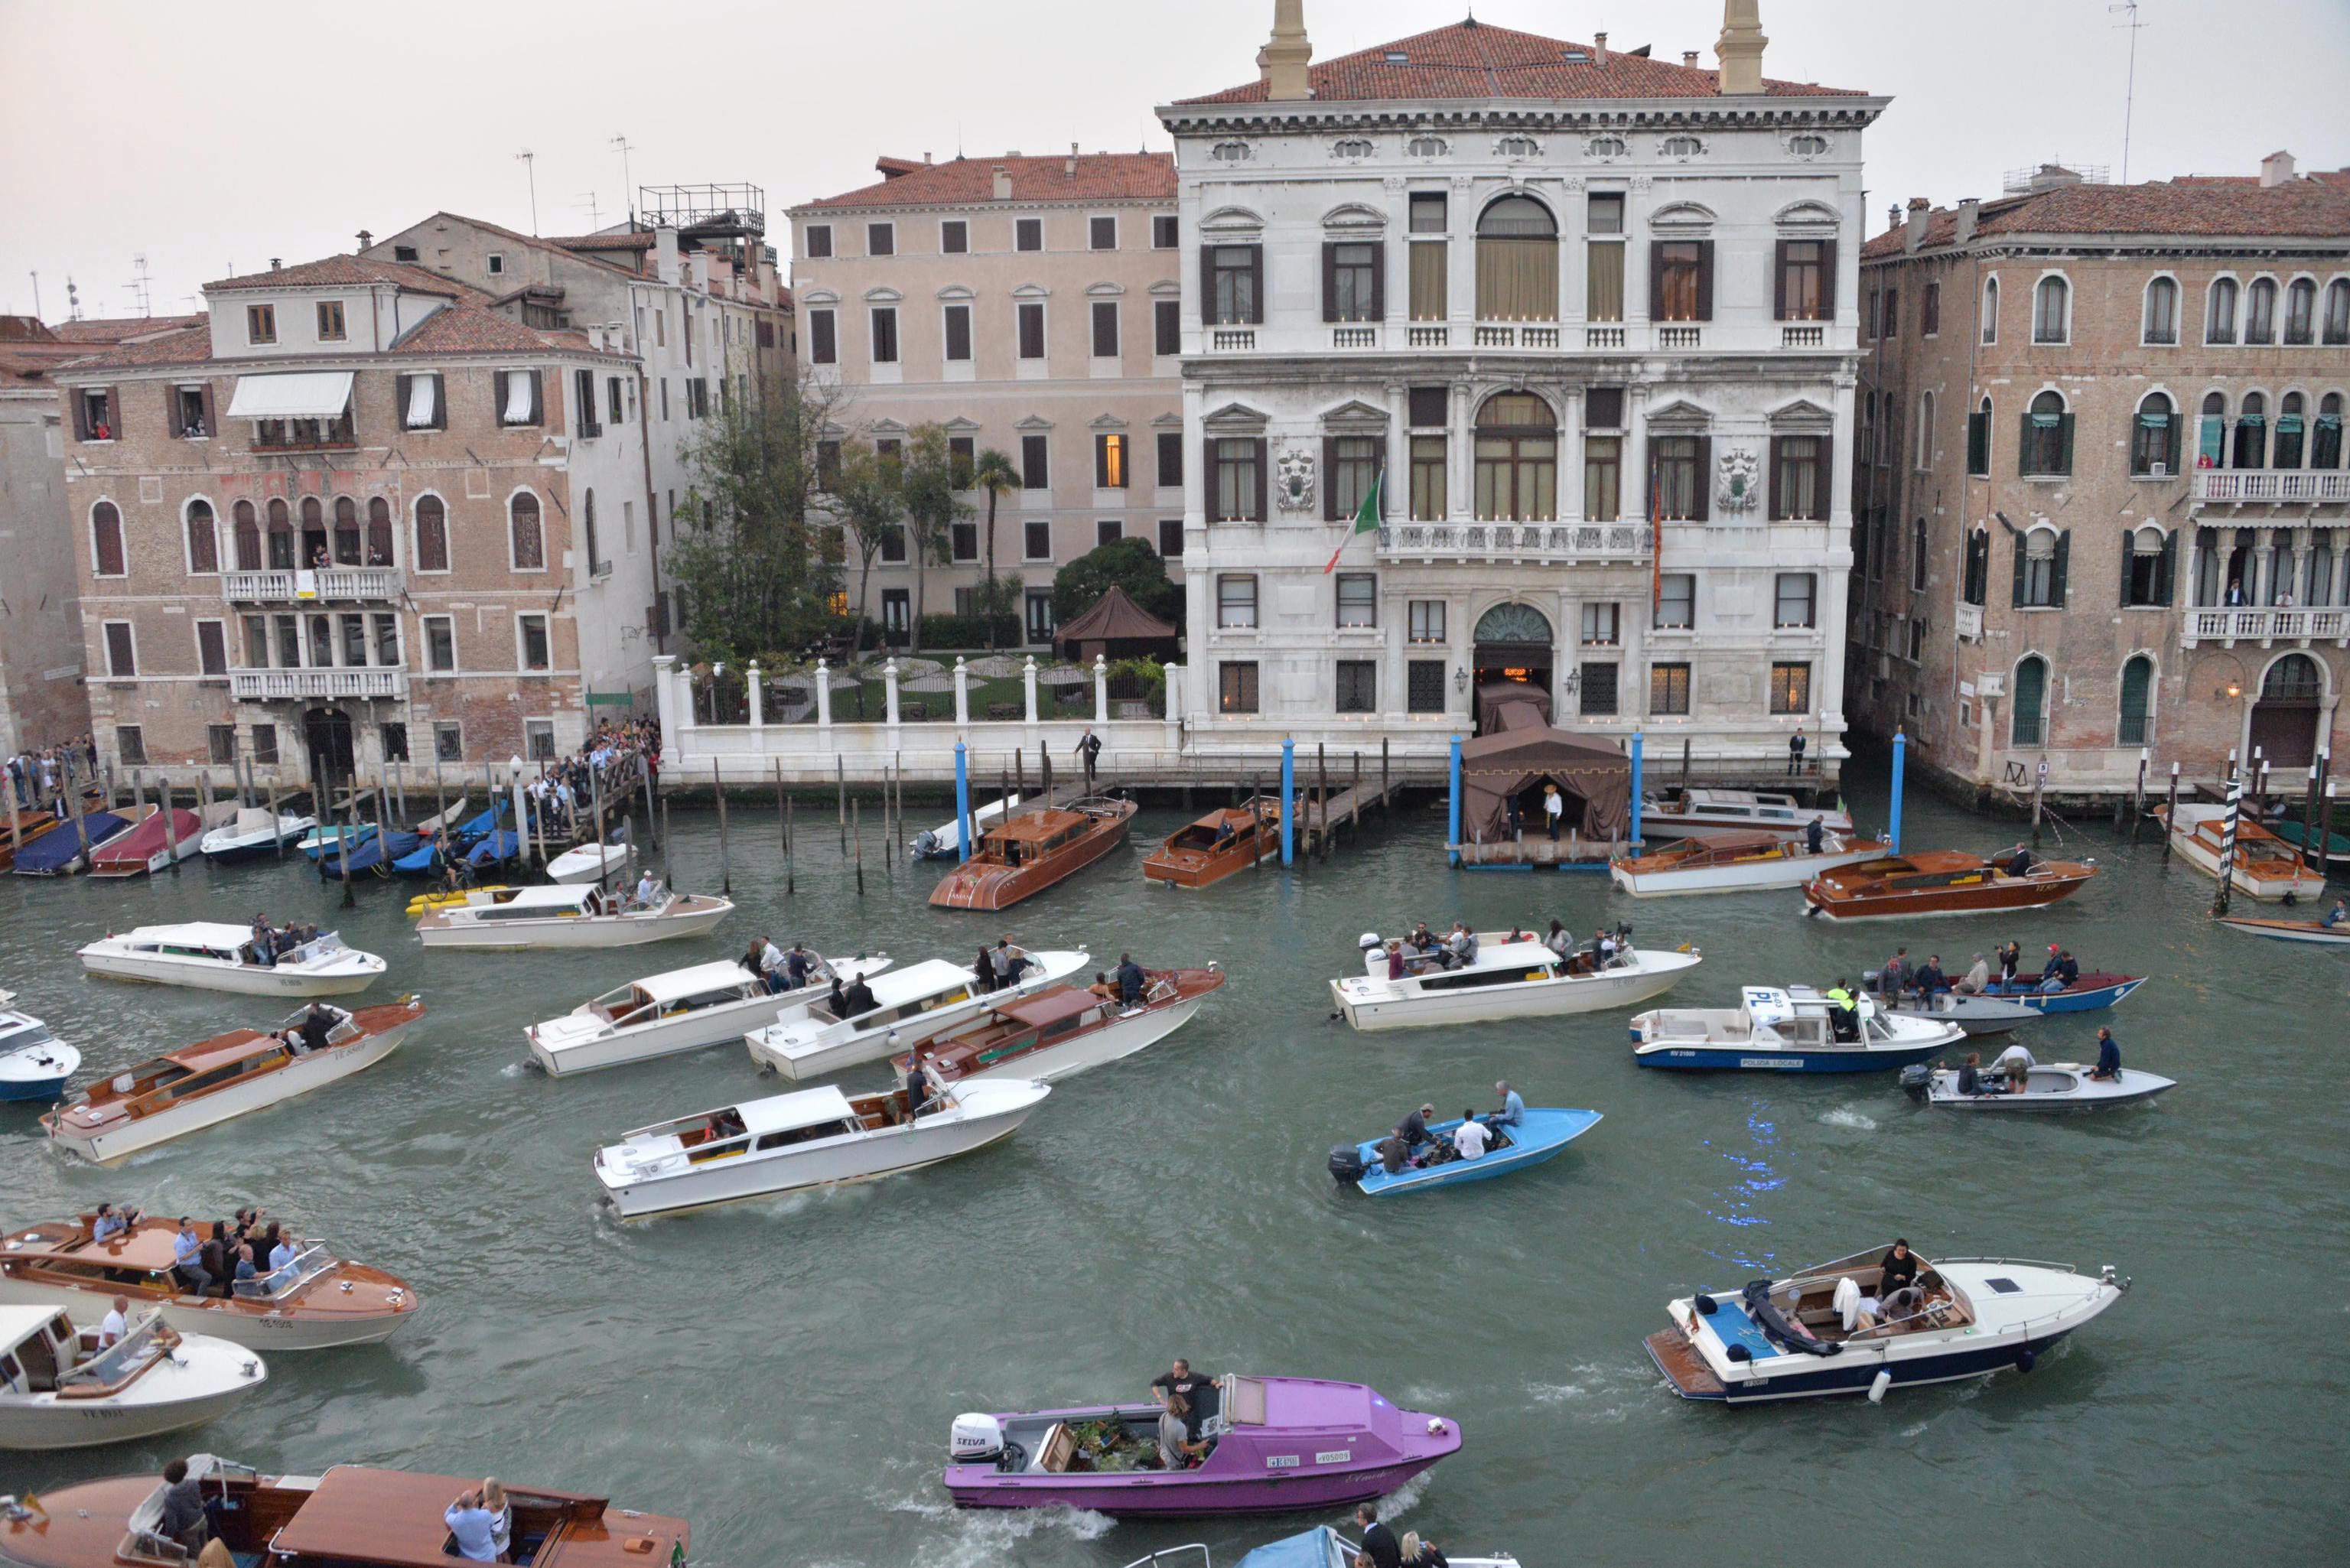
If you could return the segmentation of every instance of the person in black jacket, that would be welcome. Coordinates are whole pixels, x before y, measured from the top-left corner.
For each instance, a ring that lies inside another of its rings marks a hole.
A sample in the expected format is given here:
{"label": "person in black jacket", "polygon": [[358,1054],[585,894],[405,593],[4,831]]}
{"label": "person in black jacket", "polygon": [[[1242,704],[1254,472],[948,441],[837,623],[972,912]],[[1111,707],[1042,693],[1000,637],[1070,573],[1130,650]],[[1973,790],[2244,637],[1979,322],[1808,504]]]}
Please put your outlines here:
{"label": "person in black jacket", "polygon": [[1075,749],[1081,762],[1087,792],[1092,793],[1096,783],[1097,760],[1101,748],[1101,742],[1089,725]]}
{"label": "person in black jacket", "polygon": [[1354,1568],[1403,1568],[1403,1560],[1399,1543],[1391,1530],[1378,1520],[1372,1505],[1366,1503],[1357,1506],[1356,1518],[1360,1530],[1360,1548],[1354,1559]]}

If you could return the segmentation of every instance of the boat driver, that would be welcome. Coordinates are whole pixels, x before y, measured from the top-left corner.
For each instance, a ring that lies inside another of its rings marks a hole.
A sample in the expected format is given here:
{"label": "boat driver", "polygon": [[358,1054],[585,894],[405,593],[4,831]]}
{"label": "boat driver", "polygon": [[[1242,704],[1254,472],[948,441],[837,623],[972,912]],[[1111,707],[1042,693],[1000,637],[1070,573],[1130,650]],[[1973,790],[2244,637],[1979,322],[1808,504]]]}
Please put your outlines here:
{"label": "boat driver", "polygon": [[2332,909],[2324,919],[2322,924],[2326,929],[2333,929],[2350,921],[2350,903],[2338,898]]}
{"label": "boat driver", "polygon": [[1914,1285],[1923,1267],[1923,1260],[1911,1250],[1905,1238],[1898,1238],[1880,1262],[1879,1293],[1887,1295],[1904,1286]]}
{"label": "boat driver", "polygon": [[1172,1361],[1170,1370],[1154,1378],[1149,1386],[1154,1397],[1170,1405],[1180,1398],[1183,1407],[1180,1412],[1187,1437],[1195,1442],[1198,1438],[1209,1397],[1207,1390],[1222,1388],[1222,1380],[1193,1373],[1187,1359],[1178,1357]]}
{"label": "boat driver", "polygon": [[875,1010],[879,1005],[878,999],[869,986],[861,976],[847,986],[842,996],[842,1003],[847,1011],[846,1016],[860,1016]]}
{"label": "boat driver", "polygon": [[1828,1005],[1832,1036],[1836,1041],[1854,1041],[1859,1038],[1857,1002],[1851,992],[1846,980],[1840,978],[1824,995]]}

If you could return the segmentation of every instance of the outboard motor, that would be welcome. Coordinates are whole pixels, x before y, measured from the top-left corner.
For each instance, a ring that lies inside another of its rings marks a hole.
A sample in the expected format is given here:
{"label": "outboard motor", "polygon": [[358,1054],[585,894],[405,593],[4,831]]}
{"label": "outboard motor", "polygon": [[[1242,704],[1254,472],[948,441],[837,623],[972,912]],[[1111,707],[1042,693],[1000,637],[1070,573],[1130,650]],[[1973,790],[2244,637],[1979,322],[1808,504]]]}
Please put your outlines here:
{"label": "outboard motor", "polygon": [[1328,1168],[1335,1180],[1342,1186],[1357,1182],[1367,1173],[1367,1167],[1357,1145],[1333,1146],[1328,1157]]}
{"label": "outboard motor", "polygon": [[1358,939],[1358,950],[1367,953],[1380,950],[1384,944],[1379,933],[1376,931],[1366,931]]}
{"label": "outboard motor", "polygon": [[954,1417],[951,1429],[951,1464],[993,1464],[1002,1457],[1004,1442],[1002,1424],[993,1416],[981,1413],[964,1413]]}
{"label": "outboard motor", "polygon": [[1923,1103],[1928,1099],[1936,1069],[1932,1063],[1913,1063],[1902,1068],[1900,1074],[1900,1086],[1912,1099]]}
{"label": "outboard motor", "polygon": [[936,833],[930,829],[924,829],[918,834],[913,841],[912,847],[916,857],[929,858],[935,855],[940,845]]}

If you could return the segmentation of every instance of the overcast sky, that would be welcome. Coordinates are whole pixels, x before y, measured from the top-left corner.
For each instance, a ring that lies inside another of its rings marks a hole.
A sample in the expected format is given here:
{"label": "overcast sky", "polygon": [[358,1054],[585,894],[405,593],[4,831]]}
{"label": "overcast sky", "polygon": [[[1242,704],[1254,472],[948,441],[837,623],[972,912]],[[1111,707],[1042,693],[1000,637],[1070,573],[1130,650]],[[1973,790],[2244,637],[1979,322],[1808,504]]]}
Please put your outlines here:
{"label": "overcast sky", "polygon": [[[869,9],[800,0],[697,0],[689,5],[411,0],[395,6],[0,1],[0,314],[30,312],[36,269],[43,315],[62,319],[71,276],[86,316],[137,314],[136,256],[147,257],[153,314],[184,312],[205,280],[352,248],[361,227],[383,235],[443,207],[528,231],[533,216],[523,149],[534,150],[539,232],[580,233],[627,210],[619,135],[637,184],[747,181],[765,187],[775,242],[793,202],[870,182],[875,156],[1167,148],[1151,107],[1252,79],[1273,0],[889,0]],[[2127,33],[2105,0],[1762,0],[1767,75],[1867,89],[1896,100],[1866,140],[1872,231],[1891,201],[1996,194],[2002,171],[2055,158],[2121,169]],[[2350,0],[2143,0],[2130,175],[2251,171],[2269,151],[2289,148],[2306,168],[2350,166]],[[1650,44],[1660,59],[1695,47],[1711,67],[1720,0],[1477,0],[1479,19],[1586,43],[1603,28],[1616,49]],[[1306,0],[1306,25],[1319,57],[1350,52],[1458,20],[1463,0]]]}

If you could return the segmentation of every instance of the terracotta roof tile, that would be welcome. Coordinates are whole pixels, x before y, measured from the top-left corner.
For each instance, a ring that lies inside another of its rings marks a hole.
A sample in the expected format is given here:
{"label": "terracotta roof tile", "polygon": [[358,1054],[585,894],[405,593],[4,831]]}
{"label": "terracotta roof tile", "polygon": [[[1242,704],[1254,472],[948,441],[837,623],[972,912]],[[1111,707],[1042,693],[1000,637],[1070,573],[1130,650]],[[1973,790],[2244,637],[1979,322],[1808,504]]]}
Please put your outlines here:
{"label": "terracotta roof tile", "polygon": [[[492,354],[595,354],[583,332],[537,330],[467,300],[434,312],[391,346],[387,354],[404,358]],[[129,341],[73,360],[69,368],[78,372],[201,364],[213,360],[209,324],[135,341]],[[269,359],[240,359],[233,369],[264,374],[275,367]],[[626,360],[627,355],[601,356]]]}
{"label": "terracotta roof tile", "polygon": [[203,286],[205,291],[249,290],[279,287],[351,286],[388,283],[413,290],[460,297],[475,292],[457,281],[407,264],[386,262],[348,254],[338,254],[312,261],[213,281]]}
{"label": "terracotta roof tile", "polygon": [[[579,254],[588,247],[584,244],[526,234],[491,222],[443,210],[424,220],[425,223],[442,218],[471,226],[524,247],[546,251],[633,275],[634,269],[598,255]],[[582,239],[600,239],[610,236],[586,236]],[[427,273],[427,276],[441,277],[441,275]],[[646,244],[651,243],[648,234]]]}
{"label": "terracotta roof tile", "polygon": [[51,329],[59,341],[74,344],[109,345],[134,337],[181,329],[202,323],[206,317],[200,314],[189,316],[92,318],[54,324]]}
{"label": "terracotta roof tile", "polygon": [[914,165],[909,171],[858,190],[807,202],[801,210],[899,206],[950,206],[984,204],[993,201],[994,170],[1001,167],[1011,178],[1013,202],[1038,203],[1098,201],[1173,201],[1177,191],[1172,154],[1160,152],[1076,154],[1073,173],[1070,156],[1035,157],[960,158],[942,163]]}
{"label": "terracotta roof tile", "polygon": [[[1978,212],[1977,238],[2020,234],[2154,234],[2225,237],[2350,237],[2350,182],[2312,177],[2268,187],[2207,175],[2126,185],[2077,183],[1982,203]],[[1957,213],[1939,207],[1929,213],[1920,250],[1952,244]],[[1864,259],[1881,259],[1904,254],[1905,223],[1869,238],[1861,250]]]}
{"label": "terracotta roof tile", "polygon": [[640,230],[614,233],[548,237],[547,244],[573,252],[634,251],[650,251],[656,242],[653,231]]}
{"label": "terracotta roof tile", "polygon": [[76,371],[202,363],[213,358],[209,322],[116,344],[76,360],[67,368]]}
{"label": "terracotta roof tile", "polygon": [[0,388],[47,384],[49,372],[61,365],[88,354],[85,348],[61,342],[0,342]]}
{"label": "terracotta roof tile", "polygon": [[[1718,98],[1716,71],[1613,51],[1602,64],[1595,47],[1482,23],[1464,22],[1309,66],[1309,81],[1315,101],[1424,99],[1546,99]],[[1207,104],[1268,101],[1268,87],[1261,80],[1179,103]],[[1866,96],[1855,90],[1765,79],[1767,97]],[[1590,57],[1581,63],[1566,60],[1569,50]]]}

